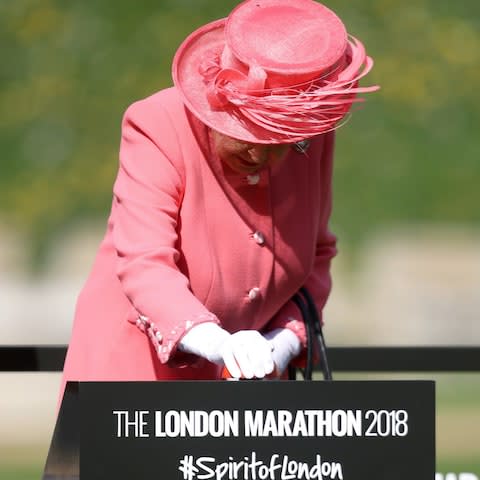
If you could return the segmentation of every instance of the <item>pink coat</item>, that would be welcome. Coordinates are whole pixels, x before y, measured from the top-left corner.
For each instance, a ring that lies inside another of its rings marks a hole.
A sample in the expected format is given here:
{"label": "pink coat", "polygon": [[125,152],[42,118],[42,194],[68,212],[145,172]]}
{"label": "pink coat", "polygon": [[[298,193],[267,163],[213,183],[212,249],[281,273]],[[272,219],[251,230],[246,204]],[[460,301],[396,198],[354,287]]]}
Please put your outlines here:
{"label": "pink coat", "polygon": [[291,151],[282,163],[255,175],[243,176],[232,171],[220,161],[211,147],[208,129],[186,111],[175,89],[171,87],[132,105],[124,115],[119,168],[107,231],[96,258],[90,275],[78,299],[72,335],[64,368],[64,380],[218,379],[219,367],[201,359],[176,351],[177,342],[190,327],[201,322],[215,321],[231,332],[243,329],[270,330],[277,327],[291,328],[304,342],[304,329],[296,306],[289,299],[303,285],[307,286],[322,309],[331,287],[329,271],[330,261],[335,253],[335,237],[328,232],[327,225],[331,209],[331,181],[334,136],[331,132],[312,141],[306,155]]}

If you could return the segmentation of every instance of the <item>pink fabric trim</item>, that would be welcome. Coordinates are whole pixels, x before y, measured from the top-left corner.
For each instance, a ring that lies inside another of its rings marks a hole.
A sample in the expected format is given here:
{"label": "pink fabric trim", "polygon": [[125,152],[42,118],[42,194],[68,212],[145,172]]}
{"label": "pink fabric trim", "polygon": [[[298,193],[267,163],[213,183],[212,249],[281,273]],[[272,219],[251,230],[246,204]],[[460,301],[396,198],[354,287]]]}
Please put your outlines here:
{"label": "pink fabric trim", "polygon": [[[136,325],[142,333],[146,333],[154,347],[161,364],[169,363],[174,360],[173,358],[177,350],[178,341],[192,328],[196,325],[207,322],[214,322],[219,325],[221,323],[213,313],[198,315],[177,325],[170,330],[161,331],[154,322],[152,322],[146,317],[140,314],[135,322]],[[175,367],[183,366],[185,365],[179,365],[175,361]]]}
{"label": "pink fabric trim", "polygon": [[278,328],[286,328],[292,331],[299,339],[303,349],[306,348],[307,342],[305,327],[300,311],[293,301],[290,301],[285,304],[268,325],[268,331]]}

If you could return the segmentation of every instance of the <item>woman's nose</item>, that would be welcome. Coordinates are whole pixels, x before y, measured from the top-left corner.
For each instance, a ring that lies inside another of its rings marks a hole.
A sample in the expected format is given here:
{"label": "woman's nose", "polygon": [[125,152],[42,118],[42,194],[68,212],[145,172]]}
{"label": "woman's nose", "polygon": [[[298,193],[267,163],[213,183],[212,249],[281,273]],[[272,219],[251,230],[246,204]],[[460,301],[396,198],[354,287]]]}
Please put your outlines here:
{"label": "woman's nose", "polygon": [[264,145],[252,145],[248,150],[251,162],[258,165],[265,163],[265,162],[268,158],[268,151],[266,146]]}

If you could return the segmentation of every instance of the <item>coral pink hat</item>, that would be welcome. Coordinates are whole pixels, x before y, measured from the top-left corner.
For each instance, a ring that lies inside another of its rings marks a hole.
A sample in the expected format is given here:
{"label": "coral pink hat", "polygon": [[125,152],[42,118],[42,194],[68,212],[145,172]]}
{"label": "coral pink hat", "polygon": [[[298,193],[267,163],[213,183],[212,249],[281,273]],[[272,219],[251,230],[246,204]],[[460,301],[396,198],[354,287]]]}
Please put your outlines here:
{"label": "coral pink hat", "polygon": [[335,129],[348,112],[353,102],[362,100],[355,95],[377,90],[379,86],[359,87],[358,82],[374,65],[360,41],[348,35],[342,21],[329,9],[313,0],[246,0],[237,6],[228,17],[208,24],[195,31],[181,44],[174,57],[172,69],[174,83],[180,93],[187,108],[209,127],[231,137],[254,143],[285,143],[296,142]]}

